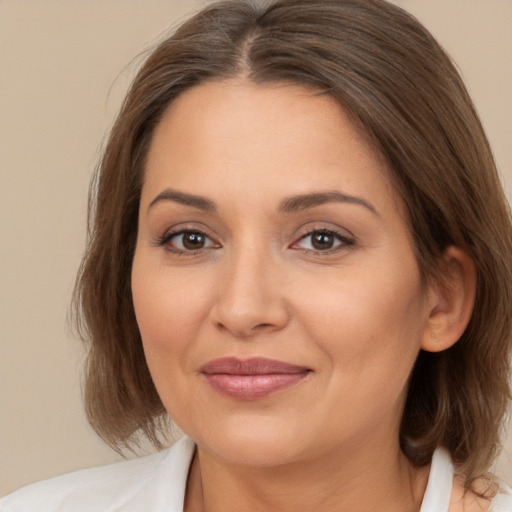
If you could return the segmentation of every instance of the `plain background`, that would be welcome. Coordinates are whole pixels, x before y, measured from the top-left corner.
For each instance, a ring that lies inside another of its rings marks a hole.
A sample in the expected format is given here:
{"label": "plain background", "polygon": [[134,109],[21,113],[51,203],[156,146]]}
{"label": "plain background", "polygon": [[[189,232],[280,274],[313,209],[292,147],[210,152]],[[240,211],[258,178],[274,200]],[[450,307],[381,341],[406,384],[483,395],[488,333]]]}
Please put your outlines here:
{"label": "plain background", "polygon": [[[111,124],[127,86],[142,58],[133,58],[152,46],[163,32],[200,6],[199,1],[171,0],[0,0],[0,433],[0,495],[31,482],[71,470],[119,460],[118,456],[100,442],[85,421],[80,400],[80,367],[83,354],[79,342],[74,339],[65,321],[77,266],[84,246],[88,180],[97,160],[105,134]],[[512,198],[512,0],[395,0],[422,21],[453,56],[465,78],[489,135],[508,194]],[[512,474],[512,435],[498,469],[510,482]]]}

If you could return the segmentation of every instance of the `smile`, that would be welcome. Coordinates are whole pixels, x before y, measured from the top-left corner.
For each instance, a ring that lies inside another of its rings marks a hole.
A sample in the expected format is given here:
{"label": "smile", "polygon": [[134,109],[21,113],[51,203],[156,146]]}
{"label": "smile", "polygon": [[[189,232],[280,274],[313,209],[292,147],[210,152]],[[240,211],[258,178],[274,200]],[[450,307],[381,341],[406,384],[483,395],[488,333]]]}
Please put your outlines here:
{"label": "smile", "polygon": [[236,358],[223,358],[208,362],[200,370],[213,389],[224,395],[241,400],[252,400],[268,396],[278,391],[291,387],[304,379],[312,371],[308,368],[265,358],[254,358],[246,360],[240,360]]}

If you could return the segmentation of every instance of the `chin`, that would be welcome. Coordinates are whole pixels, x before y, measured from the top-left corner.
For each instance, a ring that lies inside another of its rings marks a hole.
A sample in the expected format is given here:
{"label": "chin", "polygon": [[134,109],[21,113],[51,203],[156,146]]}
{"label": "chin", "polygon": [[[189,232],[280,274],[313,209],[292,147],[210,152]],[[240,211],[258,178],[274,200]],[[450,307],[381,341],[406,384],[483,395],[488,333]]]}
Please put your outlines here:
{"label": "chin", "polygon": [[297,444],[295,443],[286,442],[284,437],[280,440],[260,437],[256,439],[232,439],[219,446],[218,451],[212,452],[216,457],[230,464],[240,466],[255,468],[265,468],[278,467],[300,461],[301,459]]}
{"label": "chin", "polygon": [[224,422],[221,426],[213,426],[205,432],[187,431],[186,425],[181,428],[198,444],[201,449],[226,462],[236,465],[256,467],[274,467],[300,460],[304,455],[303,448],[305,444],[304,435],[300,436],[293,435],[297,429],[290,426],[290,421],[280,423],[275,418],[265,417],[252,418],[241,415]]}

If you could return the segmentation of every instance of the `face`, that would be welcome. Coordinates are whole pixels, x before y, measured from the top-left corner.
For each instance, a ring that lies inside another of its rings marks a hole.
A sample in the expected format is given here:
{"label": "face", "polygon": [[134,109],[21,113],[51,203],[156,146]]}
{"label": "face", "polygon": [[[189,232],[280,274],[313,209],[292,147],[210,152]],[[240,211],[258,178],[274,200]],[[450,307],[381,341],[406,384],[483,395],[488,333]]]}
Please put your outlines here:
{"label": "face", "polygon": [[182,94],[168,110],[156,130],[149,152],[141,199],[137,242],[132,271],[133,299],[148,365],[161,399],[172,418],[204,450],[225,461],[260,466],[307,460],[325,453],[348,452],[381,443],[398,444],[398,431],[408,377],[421,345],[428,313],[403,206],[393,191],[385,165],[341,107],[327,95],[318,95],[298,86],[217,82],[200,85]]}

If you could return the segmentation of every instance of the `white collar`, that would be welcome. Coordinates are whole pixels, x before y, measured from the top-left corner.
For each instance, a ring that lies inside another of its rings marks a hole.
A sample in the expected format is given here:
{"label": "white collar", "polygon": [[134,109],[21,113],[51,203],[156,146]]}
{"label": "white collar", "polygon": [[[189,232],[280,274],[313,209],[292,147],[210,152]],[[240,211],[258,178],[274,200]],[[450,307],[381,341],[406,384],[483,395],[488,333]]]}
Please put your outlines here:
{"label": "white collar", "polygon": [[[453,483],[454,469],[450,454],[445,450],[439,447],[433,454],[430,472],[426,489],[420,510],[420,512],[448,512]],[[172,446],[172,459],[171,466],[174,470],[171,481],[174,481],[173,503],[166,502],[167,510],[174,512],[182,511],[189,468],[195,448],[193,441],[186,436]],[[169,497],[166,493],[159,497],[163,504]],[[167,484],[155,486],[162,491],[167,489]],[[170,473],[166,471],[165,479],[171,477]]]}
{"label": "white collar", "polygon": [[453,485],[454,469],[452,461],[448,452],[442,448],[438,448],[433,454],[428,482],[421,507],[419,512],[448,512],[451,494]]}

